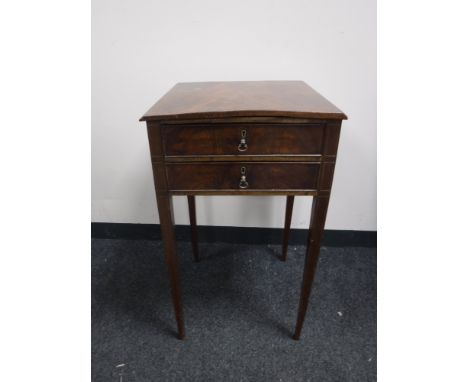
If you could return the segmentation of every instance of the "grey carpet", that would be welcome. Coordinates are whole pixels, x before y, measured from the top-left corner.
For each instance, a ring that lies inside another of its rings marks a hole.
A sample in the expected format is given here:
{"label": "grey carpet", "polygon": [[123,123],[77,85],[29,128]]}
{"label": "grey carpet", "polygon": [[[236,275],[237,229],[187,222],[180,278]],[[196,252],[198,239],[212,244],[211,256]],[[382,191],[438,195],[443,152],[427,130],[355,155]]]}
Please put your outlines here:
{"label": "grey carpet", "polygon": [[280,248],[276,246],[254,246],[223,244],[200,244],[201,263],[192,262],[190,243],[178,243],[187,337],[183,342],[175,338],[175,324],[161,242],[106,239],[92,239],[92,380],[96,382],[172,381],[376,381],[376,250],[367,248],[322,248],[321,256],[307,316],[300,341],[291,340],[296,318],[305,247],[290,247],[289,257],[286,263],[279,261]]}

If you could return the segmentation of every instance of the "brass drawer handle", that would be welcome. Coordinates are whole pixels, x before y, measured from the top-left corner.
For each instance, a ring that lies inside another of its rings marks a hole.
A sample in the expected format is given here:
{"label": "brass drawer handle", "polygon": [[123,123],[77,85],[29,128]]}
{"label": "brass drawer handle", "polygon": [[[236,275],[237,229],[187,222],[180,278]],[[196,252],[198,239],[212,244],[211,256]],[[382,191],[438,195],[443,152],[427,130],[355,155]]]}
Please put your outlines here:
{"label": "brass drawer handle", "polygon": [[240,181],[239,186],[241,189],[245,189],[248,188],[249,184],[246,179],[246,169],[245,167],[241,167],[241,177]]}
{"label": "brass drawer handle", "polygon": [[246,134],[247,134],[246,130],[242,130],[241,133],[241,138],[240,142],[238,146],[238,151],[242,152],[247,150],[248,146],[246,142]]}

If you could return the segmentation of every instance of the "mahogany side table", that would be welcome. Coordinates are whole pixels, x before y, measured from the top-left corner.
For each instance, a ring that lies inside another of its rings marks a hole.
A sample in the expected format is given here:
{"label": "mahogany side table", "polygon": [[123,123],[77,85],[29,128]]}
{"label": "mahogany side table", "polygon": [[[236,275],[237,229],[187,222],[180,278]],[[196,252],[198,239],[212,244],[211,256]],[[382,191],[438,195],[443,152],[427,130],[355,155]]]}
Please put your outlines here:
{"label": "mahogany side table", "polygon": [[158,208],[166,262],[168,268],[179,339],[185,338],[184,321],[175,237],[172,199],[172,195],[187,195],[188,199],[194,257],[198,261],[195,201],[195,195],[287,195],[285,223],[283,238],[282,261],[286,260],[289,230],[295,195],[313,195],[313,202],[297,321],[293,339],[299,339],[305,316],[320,250],[320,244],[323,234],[333,177],[342,119],[347,119],[346,115],[305,83],[301,81],[245,81],[233,82],[178,83],[155,104],[139,121],[146,121]]}

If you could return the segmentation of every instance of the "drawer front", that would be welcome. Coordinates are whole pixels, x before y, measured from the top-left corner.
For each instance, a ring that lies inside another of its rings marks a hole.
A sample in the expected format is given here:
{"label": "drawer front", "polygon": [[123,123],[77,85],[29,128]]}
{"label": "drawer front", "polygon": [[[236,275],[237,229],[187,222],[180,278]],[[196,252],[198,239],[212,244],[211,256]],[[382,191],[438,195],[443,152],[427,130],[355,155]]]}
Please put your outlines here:
{"label": "drawer front", "polygon": [[322,148],[322,143],[324,135],[324,125],[318,124],[295,124],[283,125],[253,124],[197,125],[165,125],[161,128],[165,154],[170,156],[187,155],[295,155],[321,154]]}
{"label": "drawer front", "polygon": [[250,190],[315,190],[318,184],[319,164],[309,163],[256,163],[242,162],[236,163],[214,162],[207,164],[196,164],[192,163],[182,164],[166,164],[168,186],[169,190],[239,190],[243,189]]}

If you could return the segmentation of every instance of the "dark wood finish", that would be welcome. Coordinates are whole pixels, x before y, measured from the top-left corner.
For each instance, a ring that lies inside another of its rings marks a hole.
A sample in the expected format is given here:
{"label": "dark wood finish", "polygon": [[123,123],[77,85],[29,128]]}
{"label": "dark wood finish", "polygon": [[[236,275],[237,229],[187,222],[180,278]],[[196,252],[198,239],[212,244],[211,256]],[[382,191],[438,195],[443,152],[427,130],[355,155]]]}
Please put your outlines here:
{"label": "dark wood finish", "polygon": [[319,180],[320,188],[323,190],[330,190],[331,188],[333,179],[335,163],[331,162],[325,162],[321,164],[320,176]]}
{"label": "dark wood finish", "polygon": [[178,331],[178,335],[179,339],[183,339],[185,336],[184,319],[182,303],[180,280],[176,250],[176,246],[173,214],[172,201],[172,197],[166,194],[157,194],[157,199],[161,230],[164,246],[165,259],[168,268],[170,281],[172,298],[174,307]]}
{"label": "dark wood finish", "polygon": [[338,148],[339,139],[341,126],[341,121],[328,121],[326,125],[324,142],[322,151],[323,155],[328,156],[336,156]]}
{"label": "dark wood finish", "polygon": [[170,279],[172,297],[180,339],[185,335],[180,285],[172,211],[172,195],[187,195],[191,228],[194,259],[199,260],[197,237],[195,195],[287,195],[282,260],[286,259],[292,213],[295,195],[314,195],[301,294],[294,338],[299,339],[304,322],[320,250],[333,178],[342,120],[346,119],[346,115],[304,83],[299,81],[263,81],[259,82],[195,83],[178,84],[152,107],[141,119],[147,122],[148,134],[156,193],[166,260]]}
{"label": "dark wood finish", "polygon": [[196,218],[196,209],[195,196],[191,195],[187,195],[187,200],[188,198],[189,215],[191,230],[191,236],[192,246],[194,259],[197,263],[201,260],[199,258],[198,243],[197,225]]}
{"label": "dark wood finish", "polygon": [[168,270],[171,288],[171,293],[176,319],[178,331],[178,337],[182,340],[185,336],[184,319],[182,303],[181,290],[176,247],[172,201],[172,197],[168,192],[165,171],[164,157],[162,155],[162,145],[160,139],[160,127],[158,123],[154,122],[150,122],[147,126],[152,161],[153,175],[161,229],[161,233],[163,240],[165,259]]}
{"label": "dark wood finish", "polygon": [[[202,155],[194,156],[190,155],[182,156],[166,156],[164,161],[168,162],[238,162],[247,161],[250,162],[321,162],[325,160],[324,158],[330,159],[330,157],[324,157],[320,155],[247,155]],[[331,158],[332,161],[335,158]]]}
{"label": "dark wood finish", "polygon": [[293,337],[295,340],[299,340],[308,306],[311,291],[319,256],[320,248],[320,244],[323,234],[327,210],[329,201],[329,197],[314,197],[312,211],[311,221],[307,246],[301,294],[295,331]]}
{"label": "dark wood finish", "polygon": [[264,190],[241,189],[237,190],[176,190],[170,191],[170,195],[177,196],[193,195],[208,196],[218,195],[241,196],[272,196],[279,195],[283,196],[285,195],[308,196],[314,196],[319,195],[324,196],[328,196],[331,192],[324,190],[320,191],[314,190],[298,190],[294,189],[274,190]]}
{"label": "dark wood finish", "polygon": [[276,163],[256,163],[244,162],[234,163],[213,162],[204,164],[181,163],[173,164],[166,164],[167,179],[169,190],[237,190],[242,189],[240,185],[242,167],[245,168],[245,174],[248,185],[244,190],[289,190],[293,189],[302,190],[315,190],[317,187],[317,181],[320,165],[313,163],[284,163],[280,162]]}
{"label": "dark wood finish", "polygon": [[[162,133],[164,144],[165,154],[171,156],[190,155],[294,155],[321,154],[325,124],[314,124],[279,125],[267,124],[228,124],[198,125],[167,125],[162,127]],[[245,133],[245,151],[239,151],[239,145],[244,131]]]}
{"label": "dark wood finish", "polygon": [[334,119],[339,120],[347,119],[346,115],[330,102],[302,81],[243,81],[239,82],[212,82],[178,83],[141,117],[140,121],[153,120],[162,120],[200,118],[247,117],[271,116],[286,117]]}
{"label": "dark wood finish", "polygon": [[287,255],[289,237],[293,208],[294,200],[294,196],[287,196],[286,204],[285,221],[283,232],[282,255],[282,261],[286,261]]}
{"label": "dark wood finish", "polygon": [[[191,124],[204,125],[208,123],[213,124],[243,123],[248,124],[285,124],[289,126],[297,124],[322,123],[326,123],[330,120],[321,118],[308,118],[286,117],[282,117],[276,116],[272,117],[264,116],[252,116],[246,117],[238,116],[230,117],[224,116],[226,117],[195,118],[197,117],[190,118],[166,119],[160,121],[166,125],[170,125],[174,124],[178,125]],[[147,121],[158,121],[156,120],[150,119]]]}

